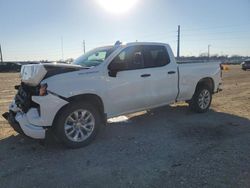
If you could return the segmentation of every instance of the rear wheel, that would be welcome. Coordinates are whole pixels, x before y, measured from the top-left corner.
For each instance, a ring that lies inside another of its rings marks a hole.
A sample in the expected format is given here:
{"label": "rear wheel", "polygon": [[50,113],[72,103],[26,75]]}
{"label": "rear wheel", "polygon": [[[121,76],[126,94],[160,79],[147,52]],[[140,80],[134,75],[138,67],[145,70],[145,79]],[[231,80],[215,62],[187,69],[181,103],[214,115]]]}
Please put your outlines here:
{"label": "rear wheel", "polygon": [[89,144],[93,141],[97,134],[100,127],[101,121],[101,116],[98,110],[91,104],[83,102],[78,103],[74,102],[73,102],[60,111],[55,120],[54,127],[55,125],[55,132],[58,139],[62,141],[67,147],[73,148],[77,148],[85,146]]}
{"label": "rear wheel", "polygon": [[189,103],[190,108],[194,111],[199,113],[203,113],[208,111],[211,104],[212,98],[212,94],[211,90],[208,86],[204,85],[203,86],[199,86],[196,90],[194,95]]}

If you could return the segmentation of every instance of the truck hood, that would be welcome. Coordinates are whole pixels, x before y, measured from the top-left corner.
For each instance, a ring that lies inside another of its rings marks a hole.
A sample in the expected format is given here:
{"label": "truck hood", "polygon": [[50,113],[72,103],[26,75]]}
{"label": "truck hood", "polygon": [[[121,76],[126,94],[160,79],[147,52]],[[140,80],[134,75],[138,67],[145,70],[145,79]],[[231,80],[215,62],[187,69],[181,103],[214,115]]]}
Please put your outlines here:
{"label": "truck hood", "polygon": [[47,64],[35,64],[23,65],[21,69],[21,74],[20,74],[22,82],[30,86],[37,86],[43,79],[59,74],[75,71],[85,68],[78,65],[67,64],[59,63],[56,64],[50,63]]}

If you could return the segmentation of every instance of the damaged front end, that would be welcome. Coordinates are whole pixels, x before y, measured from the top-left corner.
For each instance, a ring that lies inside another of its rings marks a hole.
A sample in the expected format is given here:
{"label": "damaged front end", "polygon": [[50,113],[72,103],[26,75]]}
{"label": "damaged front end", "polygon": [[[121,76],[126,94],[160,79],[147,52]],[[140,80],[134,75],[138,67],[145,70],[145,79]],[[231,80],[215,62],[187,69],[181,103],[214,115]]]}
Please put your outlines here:
{"label": "damaged front end", "polygon": [[63,73],[72,71],[80,69],[70,67],[68,68],[64,66],[60,67],[60,66],[47,68],[41,64],[37,65],[26,65],[22,67],[21,76],[21,84],[15,87],[18,91],[13,101],[9,106],[9,112],[4,113],[3,116],[6,119],[16,132],[20,133],[32,138],[39,139],[44,139],[46,134],[47,129],[52,126],[54,118],[57,113],[62,107],[68,103],[68,102],[57,95],[47,91],[48,83],[42,83],[42,80],[48,77]]}
{"label": "damaged front end", "polygon": [[46,127],[42,125],[44,124],[34,124],[32,119],[41,117],[40,116],[40,105],[32,100],[32,96],[38,96],[39,92],[39,86],[28,86],[26,85],[22,82],[20,86],[15,86],[15,87],[18,91],[14,99],[10,105],[9,106],[9,112],[4,113],[3,116],[9,123],[14,130],[20,134],[21,134],[37,139],[45,139]]}

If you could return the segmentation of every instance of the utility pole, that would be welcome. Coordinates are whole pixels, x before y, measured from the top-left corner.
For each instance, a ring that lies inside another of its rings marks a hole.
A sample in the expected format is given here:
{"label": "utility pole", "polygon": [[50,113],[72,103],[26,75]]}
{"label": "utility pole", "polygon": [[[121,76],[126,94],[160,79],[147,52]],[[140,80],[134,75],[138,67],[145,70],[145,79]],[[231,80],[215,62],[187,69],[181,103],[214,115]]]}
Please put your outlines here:
{"label": "utility pole", "polygon": [[85,55],[85,40],[83,40],[83,51]]}
{"label": "utility pole", "polygon": [[177,58],[181,57],[180,56],[180,25],[178,25],[178,30],[177,43]]}
{"label": "utility pole", "polygon": [[64,55],[63,42],[63,37],[61,37],[61,50],[62,56],[62,60],[64,60]]}
{"label": "utility pole", "polygon": [[3,63],[3,59],[1,47],[1,43],[0,46],[0,61],[2,65]]}
{"label": "utility pole", "polygon": [[208,48],[208,61],[210,58],[210,49],[211,45],[209,43]]}

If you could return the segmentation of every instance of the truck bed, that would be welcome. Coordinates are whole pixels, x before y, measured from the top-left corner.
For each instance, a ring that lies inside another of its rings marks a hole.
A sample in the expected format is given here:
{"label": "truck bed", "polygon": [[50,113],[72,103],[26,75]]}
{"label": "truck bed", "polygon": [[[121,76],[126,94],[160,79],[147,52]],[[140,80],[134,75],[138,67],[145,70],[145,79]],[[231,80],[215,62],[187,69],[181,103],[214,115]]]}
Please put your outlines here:
{"label": "truck bed", "polygon": [[183,63],[185,62],[178,63],[179,81],[179,92],[177,100],[179,101],[191,99],[193,95],[198,81],[204,78],[212,78],[214,82],[214,92],[218,88],[220,80],[220,65],[219,67],[220,62],[212,61],[204,61],[200,62],[194,61],[190,61]]}

